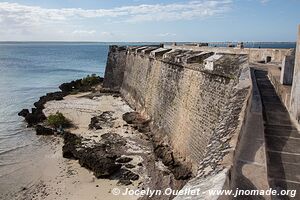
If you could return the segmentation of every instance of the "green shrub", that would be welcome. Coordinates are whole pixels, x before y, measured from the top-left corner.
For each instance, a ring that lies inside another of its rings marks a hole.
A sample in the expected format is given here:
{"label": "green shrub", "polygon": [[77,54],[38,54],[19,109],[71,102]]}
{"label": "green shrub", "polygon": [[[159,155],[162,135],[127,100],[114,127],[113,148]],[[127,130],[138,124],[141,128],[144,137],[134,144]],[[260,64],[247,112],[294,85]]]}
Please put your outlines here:
{"label": "green shrub", "polygon": [[83,78],[81,81],[81,83],[85,86],[91,86],[95,85],[99,83],[99,77],[95,74],[91,74],[93,75],[87,75],[87,77]]}
{"label": "green shrub", "polygon": [[56,114],[52,114],[48,116],[47,120],[47,124],[50,126],[54,127],[55,128],[63,127],[67,127],[71,125],[70,121],[61,113],[60,112],[56,112]]}

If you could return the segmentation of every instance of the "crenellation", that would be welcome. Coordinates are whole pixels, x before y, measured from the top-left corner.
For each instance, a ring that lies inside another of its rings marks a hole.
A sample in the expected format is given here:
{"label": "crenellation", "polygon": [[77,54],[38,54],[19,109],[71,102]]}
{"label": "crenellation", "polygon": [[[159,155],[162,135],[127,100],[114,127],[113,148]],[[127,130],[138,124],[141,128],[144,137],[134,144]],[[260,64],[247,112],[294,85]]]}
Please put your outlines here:
{"label": "crenellation", "polygon": [[160,47],[149,47],[147,48],[143,50],[142,49],[142,54],[146,55],[147,53],[147,55],[151,53],[153,51],[159,48]]}
{"label": "crenellation", "polygon": [[195,63],[203,63],[205,59],[213,55],[215,53],[213,52],[198,52],[200,53],[196,53],[188,57],[187,57],[185,62],[188,64]]}
{"label": "crenellation", "polygon": [[150,57],[158,59],[162,58],[164,54],[172,50],[173,49],[159,48],[150,52]]}
{"label": "crenellation", "polygon": [[135,54],[137,54],[141,52],[143,52],[141,51],[148,48],[148,46],[143,46],[141,47],[140,47],[136,49],[135,50]]}

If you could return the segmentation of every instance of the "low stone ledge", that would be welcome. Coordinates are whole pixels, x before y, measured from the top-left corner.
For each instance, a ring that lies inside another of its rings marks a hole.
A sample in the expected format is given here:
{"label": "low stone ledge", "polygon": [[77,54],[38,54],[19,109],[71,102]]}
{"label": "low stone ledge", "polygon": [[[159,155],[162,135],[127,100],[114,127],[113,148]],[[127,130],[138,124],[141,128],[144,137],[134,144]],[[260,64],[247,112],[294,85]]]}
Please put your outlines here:
{"label": "low stone ledge", "polygon": [[280,98],[282,102],[285,106],[288,111],[290,108],[291,89],[292,87],[288,85],[282,85],[280,81],[280,72],[279,68],[274,67],[268,69],[268,76],[272,83],[275,89],[277,94]]}
{"label": "low stone ledge", "polygon": [[[235,160],[234,165],[232,169],[232,175],[233,179],[231,184],[231,188],[235,188],[253,190],[265,190],[269,189],[268,179],[267,174],[267,163],[265,142],[264,131],[262,103],[255,76],[254,69],[251,69],[252,91],[249,100],[246,112],[245,113],[243,125],[239,137],[238,141],[239,143],[236,150],[235,156]],[[263,197],[257,196],[252,198],[259,199],[269,199],[265,196]],[[242,195],[239,199],[243,199]]]}

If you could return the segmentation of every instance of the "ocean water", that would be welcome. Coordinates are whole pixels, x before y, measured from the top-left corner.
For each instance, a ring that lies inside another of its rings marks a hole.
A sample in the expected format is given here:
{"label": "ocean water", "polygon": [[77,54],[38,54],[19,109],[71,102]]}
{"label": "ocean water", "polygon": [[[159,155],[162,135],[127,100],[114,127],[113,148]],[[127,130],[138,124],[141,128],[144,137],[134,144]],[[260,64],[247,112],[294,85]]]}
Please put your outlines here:
{"label": "ocean water", "polygon": [[[296,46],[296,42],[244,42],[244,47],[247,48],[280,48],[278,49],[285,48],[295,48]],[[208,44],[210,45],[208,46],[226,47],[229,45],[227,44],[232,44],[236,46],[239,43],[235,42],[213,42]]]}
{"label": "ocean water", "polygon": [[28,170],[33,169],[36,162],[47,148],[45,148],[50,141],[40,136],[36,136],[33,130],[27,128],[23,118],[16,115],[21,109],[33,107],[33,103],[41,96],[48,92],[57,91],[59,84],[79,78],[94,73],[101,76],[104,74],[108,49],[108,44],[98,43],[0,43],[0,194],[11,188],[17,184],[21,185],[25,185],[39,177],[25,177],[31,175]]}
{"label": "ocean water", "polygon": [[[33,103],[41,96],[48,92],[57,91],[60,84],[66,82],[94,73],[101,76],[104,75],[109,43],[24,43],[0,42],[0,194],[13,188],[19,188],[19,186],[25,185],[39,177],[28,177],[29,171],[39,169],[34,167],[36,160],[43,156],[43,152],[48,151],[47,146],[50,141],[41,136],[36,136],[32,129],[27,128],[23,118],[16,115],[21,109],[33,107]],[[251,44],[251,47],[290,48],[295,47],[295,43],[270,43],[266,44]],[[118,43],[124,45],[134,45],[142,43]]]}

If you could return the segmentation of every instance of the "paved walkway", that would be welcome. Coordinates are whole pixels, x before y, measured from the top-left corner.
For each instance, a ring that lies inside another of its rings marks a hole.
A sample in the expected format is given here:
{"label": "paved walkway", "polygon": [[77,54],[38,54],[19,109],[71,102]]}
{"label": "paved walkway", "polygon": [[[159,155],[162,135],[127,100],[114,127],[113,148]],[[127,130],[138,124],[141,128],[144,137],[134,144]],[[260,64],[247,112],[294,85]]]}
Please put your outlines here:
{"label": "paved walkway", "polygon": [[270,187],[279,190],[297,190],[298,193],[295,198],[281,197],[272,199],[300,199],[300,134],[296,129],[290,119],[289,114],[277,95],[273,86],[267,76],[267,72],[262,70],[256,70],[255,73],[258,86],[261,95],[264,113],[266,146],[268,163],[268,174]]}

